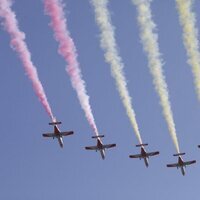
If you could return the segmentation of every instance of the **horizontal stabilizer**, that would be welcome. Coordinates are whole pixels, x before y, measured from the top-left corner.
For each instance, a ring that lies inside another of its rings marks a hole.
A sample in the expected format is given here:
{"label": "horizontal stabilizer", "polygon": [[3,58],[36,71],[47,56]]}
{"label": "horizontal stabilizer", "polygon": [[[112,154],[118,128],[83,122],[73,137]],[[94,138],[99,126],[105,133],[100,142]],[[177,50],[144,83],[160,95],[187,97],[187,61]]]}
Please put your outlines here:
{"label": "horizontal stabilizer", "polygon": [[173,156],[181,156],[186,154],[184,153],[180,153],[176,154],[173,154]]}
{"label": "horizontal stabilizer", "polygon": [[105,136],[103,135],[99,135],[95,136],[92,136],[93,139],[102,138]]}
{"label": "horizontal stabilizer", "polygon": [[147,143],[145,144],[139,144],[135,146],[137,147],[141,147],[149,145]]}
{"label": "horizontal stabilizer", "polygon": [[61,122],[50,122],[49,125],[57,125],[63,123]]}

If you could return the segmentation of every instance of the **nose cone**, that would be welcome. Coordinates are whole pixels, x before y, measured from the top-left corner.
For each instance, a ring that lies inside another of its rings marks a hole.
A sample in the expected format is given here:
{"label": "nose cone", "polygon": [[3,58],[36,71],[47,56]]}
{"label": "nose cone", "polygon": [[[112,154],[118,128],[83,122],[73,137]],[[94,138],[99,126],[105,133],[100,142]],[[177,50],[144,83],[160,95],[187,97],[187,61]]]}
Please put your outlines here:
{"label": "nose cone", "polygon": [[61,148],[65,147],[64,146],[62,139],[61,137],[59,140],[58,138],[58,141],[60,145]]}

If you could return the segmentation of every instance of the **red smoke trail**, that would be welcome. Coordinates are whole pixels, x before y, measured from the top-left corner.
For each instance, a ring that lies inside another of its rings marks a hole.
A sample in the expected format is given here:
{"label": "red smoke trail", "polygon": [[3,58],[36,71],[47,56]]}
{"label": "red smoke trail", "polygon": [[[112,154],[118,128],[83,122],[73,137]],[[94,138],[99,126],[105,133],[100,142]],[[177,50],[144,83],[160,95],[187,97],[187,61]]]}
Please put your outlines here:
{"label": "red smoke trail", "polygon": [[87,119],[89,123],[96,135],[98,135],[97,127],[96,126],[89,101],[89,97],[86,92],[85,83],[82,79],[81,71],[79,67],[79,62],[78,64],[77,57],[76,48],[68,30],[67,25],[67,21],[65,17],[62,1],[56,0],[44,0],[45,8],[46,13],[51,17],[51,26],[54,32],[55,39],[59,42],[59,48],[58,52],[63,56],[68,65],[66,68],[66,70],[70,76],[73,88],[76,90],[81,106],[85,113]]}
{"label": "red smoke trail", "polygon": [[41,83],[38,77],[37,71],[31,60],[31,55],[25,42],[25,34],[19,30],[18,24],[15,13],[11,10],[11,1],[9,0],[0,0],[0,15],[4,20],[3,24],[6,30],[10,35],[11,39],[11,45],[13,49],[17,52],[23,64],[25,70],[28,76],[31,81],[35,92],[45,109],[48,114],[51,118],[53,120],[55,119],[54,118],[49,104],[43,88]]}

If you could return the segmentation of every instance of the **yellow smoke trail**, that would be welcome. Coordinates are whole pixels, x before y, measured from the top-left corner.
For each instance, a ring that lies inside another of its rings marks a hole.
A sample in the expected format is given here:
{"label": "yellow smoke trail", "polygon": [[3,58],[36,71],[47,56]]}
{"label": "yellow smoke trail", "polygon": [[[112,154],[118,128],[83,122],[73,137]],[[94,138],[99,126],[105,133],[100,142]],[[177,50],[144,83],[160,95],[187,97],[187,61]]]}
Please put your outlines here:
{"label": "yellow smoke trail", "polygon": [[116,81],[116,85],[118,90],[127,114],[129,118],[135,133],[141,145],[142,141],[138,126],[136,119],[135,113],[132,107],[131,100],[131,98],[128,91],[127,86],[126,80],[123,71],[124,66],[119,55],[116,44],[114,29],[111,22],[110,14],[107,7],[108,1],[109,0],[91,0],[92,5],[94,6],[96,21],[99,27],[101,32],[100,34],[101,46],[102,48],[105,52],[105,58],[106,62],[110,64],[111,68],[112,75]]}
{"label": "yellow smoke trail", "polygon": [[141,38],[144,49],[147,54],[148,58],[149,65],[150,71],[153,77],[153,80],[155,88],[160,98],[160,103],[162,107],[163,111],[163,114],[168,126],[169,131],[175,146],[178,153],[180,152],[179,147],[178,140],[176,134],[175,124],[173,118],[173,114],[171,108],[167,86],[163,72],[162,66],[162,62],[159,50],[158,40],[158,36],[155,32],[156,26],[152,19],[151,9],[150,6],[150,0],[132,0],[135,5],[136,5],[138,13],[138,21],[141,32]]}
{"label": "yellow smoke trail", "polygon": [[176,0],[177,8],[179,15],[180,24],[181,24],[183,31],[183,38],[188,57],[188,62],[192,69],[196,91],[199,101],[200,99],[200,55],[199,48],[198,35],[198,31],[196,27],[195,28],[196,21],[196,17],[194,12],[192,12],[192,8],[193,0]]}

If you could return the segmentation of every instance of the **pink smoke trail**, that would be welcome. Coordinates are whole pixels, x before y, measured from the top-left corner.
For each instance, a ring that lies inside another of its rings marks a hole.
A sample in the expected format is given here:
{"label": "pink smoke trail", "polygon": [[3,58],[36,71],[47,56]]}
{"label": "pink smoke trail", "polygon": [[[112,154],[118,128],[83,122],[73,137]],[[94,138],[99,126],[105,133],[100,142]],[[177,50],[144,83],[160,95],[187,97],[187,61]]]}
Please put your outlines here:
{"label": "pink smoke trail", "polygon": [[58,52],[63,56],[68,65],[66,68],[66,70],[70,76],[73,88],[76,90],[81,106],[85,113],[87,119],[95,134],[98,135],[98,131],[95,122],[91,107],[89,101],[89,97],[86,92],[85,83],[82,78],[81,71],[79,67],[79,64],[77,60],[77,55],[76,48],[68,30],[67,25],[67,21],[65,17],[62,1],[60,0],[44,0],[45,10],[47,14],[51,17],[51,25],[54,32],[54,36],[57,42],[58,40],[59,44],[59,48]]}
{"label": "pink smoke trail", "polygon": [[25,42],[25,33],[20,31],[19,28],[15,13],[11,10],[11,6],[12,4],[10,0],[0,0],[0,15],[4,20],[3,24],[6,30],[10,35],[11,39],[11,45],[13,49],[17,52],[23,64],[23,66],[28,76],[31,81],[35,92],[51,119],[54,120],[54,118],[49,104],[43,88],[38,76],[36,68],[33,64],[31,60],[31,55]]}

